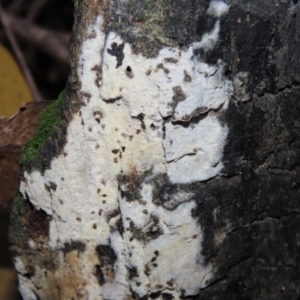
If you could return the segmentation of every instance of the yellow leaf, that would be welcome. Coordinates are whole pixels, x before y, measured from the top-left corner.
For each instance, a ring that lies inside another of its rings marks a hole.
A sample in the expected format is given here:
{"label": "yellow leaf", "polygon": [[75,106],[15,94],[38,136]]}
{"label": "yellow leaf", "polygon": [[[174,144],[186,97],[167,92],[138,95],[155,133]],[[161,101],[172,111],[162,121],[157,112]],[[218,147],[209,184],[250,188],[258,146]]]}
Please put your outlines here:
{"label": "yellow leaf", "polygon": [[17,285],[16,280],[17,278],[16,273],[14,269],[4,268],[0,268],[0,299],[7,300],[12,300],[19,299],[17,289]]}
{"label": "yellow leaf", "polygon": [[5,116],[9,117],[15,114],[18,110],[22,103],[32,101],[33,97],[30,89],[19,68],[12,55],[0,44],[0,118]]}

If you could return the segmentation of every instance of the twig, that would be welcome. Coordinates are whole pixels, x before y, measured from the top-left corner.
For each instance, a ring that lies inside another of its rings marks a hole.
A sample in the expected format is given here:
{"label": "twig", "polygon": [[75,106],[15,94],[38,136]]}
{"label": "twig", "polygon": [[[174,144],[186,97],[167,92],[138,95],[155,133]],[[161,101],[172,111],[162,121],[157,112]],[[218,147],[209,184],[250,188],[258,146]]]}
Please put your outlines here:
{"label": "twig", "polygon": [[7,10],[8,11],[10,11],[12,13],[17,13],[21,10],[24,3],[24,0],[14,0],[13,2],[8,5]]}
{"label": "twig", "polygon": [[22,69],[25,77],[31,89],[34,99],[34,101],[42,101],[42,98],[37,87],[33,78],[30,72],[23,55],[9,26],[8,25],[6,15],[0,4],[0,18],[8,38],[10,42],[15,54]]}
{"label": "twig", "polygon": [[26,17],[27,20],[32,21],[38,16],[43,7],[47,4],[48,0],[34,0],[28,13]]}
{"label": "twig", "polygon": [[44,29],[37,26],[28,21],[14,16],[6,13],[7,24],[12,31],[19,37],[42,50],[46,53],[50,55],[57,60],[57,61],[66,65],[69,51],[69,42],[70,34],[62,32],[56,32]]}

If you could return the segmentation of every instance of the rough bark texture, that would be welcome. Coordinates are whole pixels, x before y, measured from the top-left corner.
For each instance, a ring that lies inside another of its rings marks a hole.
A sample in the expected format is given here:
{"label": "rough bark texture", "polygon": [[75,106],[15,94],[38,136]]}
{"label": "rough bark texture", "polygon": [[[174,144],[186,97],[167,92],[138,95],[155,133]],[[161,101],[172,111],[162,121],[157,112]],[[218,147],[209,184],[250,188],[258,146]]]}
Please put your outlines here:
{"label": "rough bark texture", "polygon": [[44,145],[42,169],[35,170],[36,163],[29,160],[12,217],[11,240],[22,293],[25,299],[276,299],[299,299],[300,257],[299,147],[300,127],[300,3],[296,1],[221,1],[199,0],[87,1],[79,1],[71,51],[71,72],[63,108],[63,121]]}

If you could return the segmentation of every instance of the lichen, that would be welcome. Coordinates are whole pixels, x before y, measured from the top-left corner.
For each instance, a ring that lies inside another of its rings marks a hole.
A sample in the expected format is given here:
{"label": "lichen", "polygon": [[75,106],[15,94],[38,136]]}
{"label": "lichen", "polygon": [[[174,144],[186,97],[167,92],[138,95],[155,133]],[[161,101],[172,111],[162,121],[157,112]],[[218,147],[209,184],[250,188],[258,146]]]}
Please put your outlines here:
{"label": "lichen", "polygon": [[172,46],[174,43],[170,39],[166,37],[164,30],[165,14],[165,0],[161,0],[155,1],[151,0],[147,0],[144,4],[145,24],[145,31],[147,38],[145,48],[146,54],[150,57],[156,55],[157,50],[155,45],[159,42],[159,44]]}
{"label": "lichen", "polygon": [[122,7],[117,15],[113,10],[111,13],[112,18],[118,19],[121,18],[128,25],[124,27],[122,23],[114,22],[110,25],[111,29],[117,31],[125,41],[131,43],[136,54],[137,53],[142,53],[146,58],[155,57],[163,46],[174,46],[174,41],[166,36],[165,29],[166,12],[167,4],[166,0],[146,0],[142,1],[136,0],[130,0],[128,4]]}
{"label": "lichen", "polygon": [[38,161],[41,149],[43,148],[47,140],[53,133],[55,129],[62,121],[62,114],[63,102],[65,98],[65,90],[59,94],[58,99],[52,104],[44,110],[41,114],[39,118],[39,123],[32,139],[28,141],[24,148],[20,157],[20,163],[23,167],[25,169],[30,171],[31,169],[30,165],[34,161]]}

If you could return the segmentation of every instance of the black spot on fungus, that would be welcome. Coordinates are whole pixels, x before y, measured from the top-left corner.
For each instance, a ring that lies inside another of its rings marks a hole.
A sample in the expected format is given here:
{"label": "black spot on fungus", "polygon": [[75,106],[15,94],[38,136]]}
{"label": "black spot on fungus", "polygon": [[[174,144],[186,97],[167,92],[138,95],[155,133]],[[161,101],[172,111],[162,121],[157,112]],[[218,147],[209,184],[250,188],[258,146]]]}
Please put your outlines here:
{"label": "black spot on fungus", "polygon": [[174,298],[175,297],[171,294],[167,293],[162,293],[162,300],[173,300]]}
{"label": "black spot on fungus", "polygon": [[170,71],[166,68],[164,67],[162,63],[161,63],[157,65],[157,69],[162,69],[163,70],[165,74],[169,74]]}
{"label": "black spot on fungus", "polygon": [[111,49],[107,49],[107,52],[111,55],[116,57],[117,61],[116,68],[121,67],[123,62],[124,56],[124,51],[123,53],[124,47],[124,43],[123,43],[119,45],[115,42],[111,44]]}
{"label": "black spot on fungus", "polygon": [[98,88],[100,88],[102,81],[102,70],[101,66],[97,65],[95,65],[91,70],[91,71],[95,71],[96,72],[96,76],[95,83]]}
{"label": "black spot on fungus", "polygon": [[116,227],[118,231],[122,236],[124,232],[124,228],[122,218],[119,218],[119,219],[116,224]]}
{"label": "black spot on fungus", "polygon": [[49,182],[49,186],[51,190],[56,191],[57,187],[57,186],[58,185],[53,182]]}
{"label": "black spot on fungus", "polygon": [[187,82],[191,82],[192,81],[192,77],[189,75],[187,71],[184,71],[184,81]]}
{"label": "black spot on fungus", "polygon": [[141,130],[136,130],[136,134],[140,134]]}
{"label": "black spot on fungus", "polygon": [[118,163],[118,158],[114,157],[116,158],[113,159],[114,163]]}
{"label": "black spot on fungus", "polygon": [[149,275],[150,273],[150,269],[148,265],[145,265],[144,270],[145,275]]}
{"label": "black spot on fungus", "polygon": [[36,271],[34,266],[31,265],[27,265],[25,268],[26,273],[23,275],[26,276],[28,278],[30,278],[35,275]]}
{"label": "black spot on fungus", "polygon": [[157,256],[159,255],[159,251],[157,250],[153,252],[155,253],[154,254]]}
{"label": "black spot on fungus", "polygon": [[94,223],[92,227],[94,228],[92,229],[97,229],[97,225],[95,224]]}
{"label": "black spot on fungus", "polygon": [[159,219],[157,216],[151,215],[150,217],[149,224],[151,224],[152,225],[147,228],[147,231],[144,230],[144,228],[138,228],[132,220],[129,222],[130,230],[133,235],[133,239],[134,238],[140,241],[147,242],[148,242],[157,238],[164,233],[164,232],[159,223]]}
{"label": "black spot on fungus", "polygon": [[128,277],[130,280],[134,278],[135,277],[139,277],[139,275],[137,267],[129,266],[131,267],[127,267],[128,273]]}
{"label": "black spot on fungus", "polygon": [[185,297],[186,293],[185,289],[180,289],[180,293],[182,298]]}
{"label": "black spot on fungus", "polygon": [[41,268],[44,269],[48,270],[46,271],[54,272],[57,268],[57,267],[54,260],[48,259],[44,259],[46,260],[42,260],[41,264]]}
{"label": "black spot on fungus", "polygon": [[174,280],[173,279],[166,282],[166,283],[168,286],[173,287],[174,283]]}
{"label": "black spot on fungus", "polygon": [[96,277],[99,284],[101,287],[104,283],[105,285],[105,279],[102,271],[100,265],[95,265],[94,271],[93,273],[95,277]]}
{"label": "black spot on fungus", "polygon": [[113,266],[115,263],[117,259],[117,257],[114,251],[111,247],[110,245],[98,245],[95,250],[96,250],[100,264],[101,267],[106,266]]}
{"label": "black spot on fungus", "polygon": [[175,64],[178,63],[178,59],[177,59],[170,57],[171,58],[166,58],[163,60],[167,63],[171,63]]}
{"label": "black spot on fungus", "polygon": [[51,191],[49,186],[45,184],[44,183],[44,187],[46,191],[50,193],[50,191]]}
{"label": "black spot on fungus", "polygon": [[150,294],[150,298],[153,299],[158,299],[160,297],[161,293],[159,290],[158,292],[152,293]]}
{"label": "black spot on fungus", "polygon": [[106,219],[108,223],[111,219],[112,219],[120,215],[120,211],[118,207],[117,209],[114,210],[108,214],[107,213]]}
{"label": "black spot on fungus", "polygon": [[151,261],[151,262],[155,262],[157,258],[156,256],[152,258]]}
{"label": "black spot on fungus", "polygon": [[173,100],[176,104],[177,106],[177,103],[186,99],[186,95],[180,86],[176,86],[174,87],[173,88],[173,94],[174,92]]}
{"label": "black spot on fungus", "polygon": [[[26,201],[26,214],[24,218],[24,222],[23,226],[25,225],[29,236],[34,240],[42,237],[44,238],[48,238],[49,236],[49,223],[52,218],[48,216],[46,212],[41,209],[37,210],[31,203],[30,201]],[[28,200],[28,198],[26,195],[26,199]]]}
{"label": "black spot on fungus", "polygon": [[132,70],[130,66],[129,65],[126,69],[126,73],[127,77],[132,78],[134,77]]}
{"label": "black spot on fungus", "polygon": [[153,265],[155,268],[159,265],[157,263],[153,263]]}
{"label": "black spot on fungus", "polygon": [[64,254],[65,255],[69,253],[69,252],[76,251],[79,253],[81,252],[81,253],[85,251],[86,247],[86,246],[83,242],[79,241],[73,241],[69,243],[65,243],[62,250]]}
{"label": "black spot on fungus", "polygon": [[113,154],[118,154],[119,153],[119,149],[115,149],[113,150],[112,151]]}
{"label": "black spot on fungus", "polygon": [[99,124],[102,117],[102,113],[99,111],[94,111],[93,114],[95,119]]}
{"label": "black spot on fungus", "polygon": [[141,121],[143,121],[145,116],[145,114],[143,113],[141,113],[137,115],[136,118]]}
{"label": "black spot on fungus", "polygon": [[121,147],[123,152],[125,152],[126,148],[127,147],[123,146]]}

